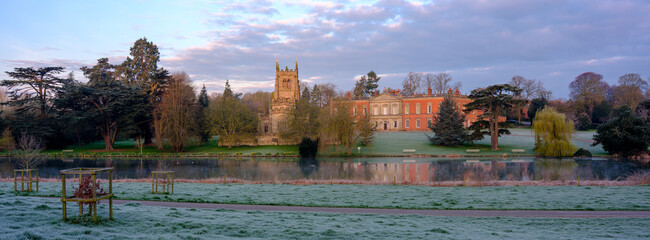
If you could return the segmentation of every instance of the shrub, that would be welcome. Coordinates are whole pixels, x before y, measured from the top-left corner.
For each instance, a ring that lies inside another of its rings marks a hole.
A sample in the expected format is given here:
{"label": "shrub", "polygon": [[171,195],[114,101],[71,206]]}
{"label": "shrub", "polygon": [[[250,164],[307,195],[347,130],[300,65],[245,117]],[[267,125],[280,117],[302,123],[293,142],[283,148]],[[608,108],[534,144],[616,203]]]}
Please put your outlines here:
{"label": "shrub", "polygon": [[573,157],[585,157],[589,158],[592,157],[592,153],[586,149],[580,148],[573,154]]}
{"label": "shrub", "polygon": [[648,145],[650,141],[650,124],[647,123],[642,119],[634,115],[629,108],[624,108],[617,111],[616,117],[598,128],[596,133],[593,138],[595,142],[591,145],[603,144],[603,149],[612,154],[618,154],[624,157],[647,153]]}
{"label": "shrub", "polygon": [[316,156],[318,149],[319,139],[313,140],[307,137],[306,137],[301,140],[301,141],[299,145],[299,153],[300,157],[305,157],[312,158]]}

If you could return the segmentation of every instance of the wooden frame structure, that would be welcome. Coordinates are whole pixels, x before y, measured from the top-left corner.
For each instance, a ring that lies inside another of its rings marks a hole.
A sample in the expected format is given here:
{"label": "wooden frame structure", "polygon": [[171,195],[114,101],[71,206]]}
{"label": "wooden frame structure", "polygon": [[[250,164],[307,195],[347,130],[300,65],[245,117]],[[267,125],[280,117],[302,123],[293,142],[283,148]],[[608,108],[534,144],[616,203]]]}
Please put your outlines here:
{"label": "wooden frame structure", "polygon": [[[171,192],[173,195],[174,187],[174,171],[152,171],[152,189],[151,193],[166,193],[169,194],[171,188]],[[158,186],[162,186],[162,191],[160,192],[158,190]]]}
{"label": "wooden frame structure", "polygon": [[[14,176],[14,191],[18,191],[17,188],[17,183],[20,182],[21,184],[21,191],[26,191],[31,192],[32,190],[32,183],[36,182],[36,191],[40,190],[39,189],[39,182],[38,169],[15,169],[13,170]],[[20,173],[20,179],[18,179],[18,173]],[[35,181],[32,177],[35,175]],[[25,189],[25,185],[27,185],[27,189]],[[34,171],[35,173],[34,175],[33,173]]]}
{"label": "wooden frame structure", "polygon": [[[62,194],[61,203],[62,201],[63,221],[67,221],[66,206],[67,202],[90,203],[94,222],[97,223],[97,204],[100,200],[109,199],[109,219],[113,220],[112,202],[114,195],[112,191],[112,179],[113,167],[108,168],[76,168],[61,170]],[[92,178],[93,192],[92,198],[86,198],[66,197],[66,185],[65,176],[67,175],[73,175],[73,178],[78,175],[80,187],[81,185],[81,180],[83,175],[91,175]],[[104,195],[98,196],[97,193],[97,178],[96,180],[97,173],[107,172],[109,185],[108,192]],[[79,212],[81,216],[83,213],[83,208],[81,204],[79,204]]]}

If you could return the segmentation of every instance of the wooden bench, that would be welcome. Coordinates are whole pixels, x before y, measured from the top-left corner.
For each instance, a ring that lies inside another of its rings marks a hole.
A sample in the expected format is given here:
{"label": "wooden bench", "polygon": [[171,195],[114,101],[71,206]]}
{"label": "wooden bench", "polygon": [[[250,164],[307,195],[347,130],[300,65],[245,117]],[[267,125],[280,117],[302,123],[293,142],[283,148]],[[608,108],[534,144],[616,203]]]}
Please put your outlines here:
{"label": "wooden bench", "polygon": [[403,153],[415,153],[416,151],[416,149],[403,149]]}
{"label": "wooden bench", "polygon": [[480,151],[480,149],[466,149],[466,152],[469,153],[479,153]]}
{"label": "wooden bench", "polygon": [[525,149],[512,149],[511,152],[514,153],[524,153],[525,151]]}
{"label": "wooden bench", "polygon": [[64,153],[69,153],[75,151],[72,149],[65,149],[61,151]]}

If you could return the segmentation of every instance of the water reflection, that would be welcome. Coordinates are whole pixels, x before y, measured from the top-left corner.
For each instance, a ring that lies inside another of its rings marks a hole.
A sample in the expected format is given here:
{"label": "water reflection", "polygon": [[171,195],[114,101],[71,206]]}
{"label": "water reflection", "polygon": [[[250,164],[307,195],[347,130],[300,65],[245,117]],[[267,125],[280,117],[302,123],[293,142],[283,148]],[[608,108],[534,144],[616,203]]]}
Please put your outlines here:
{"label": "water reflection", "polygon": [[[615,180],[639,170],[649,170],[650,166],[629,162],[622,162],[604,159],[600,160],[548,159],[522,158],[506,159],[502,158],[460,159],[426,158],[415,159],[401,158],[340,158],[308,159],[288,158],[284,159],[272,158],[152,158],[130,159],[111,158],[91,159],[66,158],[44,160],[39,167],[41,177],[59,177],[59,170],[76,167],[115,167],[115,178],[148,178],[153,170],[175,170],[177,178],[195,179],[218,178],[234,178],[255,181],[275,181],[308,179],[315,180],[341,179],[370,181],[391,183],[395,181],[413,183],[472,180],[476,181],[499,180],[517,180],[521,181],[540,180]],[[0,158],[0,177],[12,177],[14,167],[8,158]]]}

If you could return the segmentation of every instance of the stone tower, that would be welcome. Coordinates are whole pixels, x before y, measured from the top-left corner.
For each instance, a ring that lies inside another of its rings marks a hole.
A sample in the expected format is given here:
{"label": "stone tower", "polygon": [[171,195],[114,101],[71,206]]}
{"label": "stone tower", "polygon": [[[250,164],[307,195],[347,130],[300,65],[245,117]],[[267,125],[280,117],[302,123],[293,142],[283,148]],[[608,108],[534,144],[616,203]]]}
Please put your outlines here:
{"label": "stone tower", "polygon": [[298,64],[297,59],[295,69],[288,69],[288,67],[281,69],[276,58],[276,67],[275,90],[272,95],[272,100],[270,114],[271,125],[270,129],[270,133],[275,134],[279,134],[282,125],[286,118],[286,114],[295,107],[295,103],[300,99],[300,91],[298,73]]}

